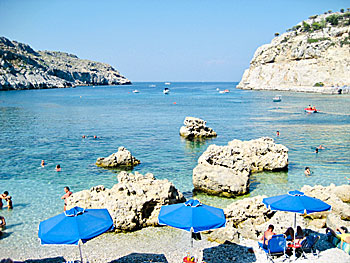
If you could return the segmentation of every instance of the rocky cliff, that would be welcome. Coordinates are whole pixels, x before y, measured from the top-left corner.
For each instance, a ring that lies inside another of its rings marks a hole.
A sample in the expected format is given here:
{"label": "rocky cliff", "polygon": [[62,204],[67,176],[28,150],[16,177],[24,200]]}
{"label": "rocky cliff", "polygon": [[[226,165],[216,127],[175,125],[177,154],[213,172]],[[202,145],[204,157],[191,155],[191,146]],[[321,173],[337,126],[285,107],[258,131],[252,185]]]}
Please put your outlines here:
{"label": "rocky cliff", "polygon": [[0,90],[27,89],[54,88],[60,88],[71,87],[81,85],[115,85],[130,84],[132,83],[111,66],[107,64],[81,59],[74,55],[62,52],[46,51],[35,51],[28,45],[10,40],[4,37],[0,37]]}
{"label": "rocky cliff", "polygon": [[246,70],[237,88],[246,89],[273,90],[285,90],[311,92],[332,93],[350,93],[350,12],[344,13],[335,13],[311,16],[308,20],[301,22],[280,36],[277,32],[275,38],[268,44],[262,46],[257,49],[251,62],[249,69]]}

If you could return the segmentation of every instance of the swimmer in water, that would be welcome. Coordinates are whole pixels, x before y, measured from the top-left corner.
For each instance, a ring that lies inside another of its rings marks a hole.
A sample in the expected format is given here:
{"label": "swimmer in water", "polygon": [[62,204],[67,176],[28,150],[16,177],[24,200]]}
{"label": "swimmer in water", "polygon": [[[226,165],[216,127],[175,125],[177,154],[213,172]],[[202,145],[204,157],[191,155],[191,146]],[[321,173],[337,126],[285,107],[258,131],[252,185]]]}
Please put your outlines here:
{"label": "swimmer in water", "polygon": [[280,132],[278,130],[276,133],[276,136],[279,136],[280,134]]}
{"label": "swimmer in water", "polygon": [[309,167],[305,167],[305,171],[304,172],[305,176],[310,176],[311,174],[310,168]]}
{"label": "swimmer in water", "polygon": [[85,139],[87,137],[84,135],[82,135],[82,138]]}
{"label": "swimmer in water", "polygon": [[13,197],[9,196],[9,192],[7,191],[5,191],[0,197],[1,198],[3,199],[7,202],[7,206],[4,206],[5,209],[6,207],[10,210],[11,209],[13,209],[12,198]]}
{"label": "swimmer in water", "polygon": [[41,166],[44,167],[45,165],[45,161],[43,159],[41,162]]}
{"label": "swimmer in water", "polygon": [[60,164],[57,164],[56,167],[56,171],[58,172],[62,171],[61,170]]}
{"label": "swimmer in water", "polygon": [[97,136],[95,134],[93,138],[96,139],[97,139]]}
{"label": "swimmer in water", "polygon": [[315,153],[318,153],[318,150],[320,149],[316,148],[315,151]]}
{"label": "swimmer in water", "polygon": [[320,145],[316,148],[320,149],[324,149],[326,148],[322,145]]}

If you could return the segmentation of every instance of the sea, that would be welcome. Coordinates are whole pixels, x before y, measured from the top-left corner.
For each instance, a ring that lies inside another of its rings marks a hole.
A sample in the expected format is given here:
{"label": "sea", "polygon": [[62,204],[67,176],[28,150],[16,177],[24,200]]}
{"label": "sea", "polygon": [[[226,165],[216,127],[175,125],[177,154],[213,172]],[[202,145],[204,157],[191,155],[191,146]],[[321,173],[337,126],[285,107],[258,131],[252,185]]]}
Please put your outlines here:
{"label": "sea", "polygon": [[[39,244],[37,234],[39,222],[62,212],[64,187],[69,186],[74,193],[98,185],[103,185],[108,188],[117,183],[118,170],[110,170],[97,167],[94,163],[98,157],[106,157],[117,151],[120,146],[126,147],[141,163],[132,170],[143,174],[152,172],[157,179],[168,179],[188,198],[192,197],[192,172],[200,155],[212,144],[223,145],[234,139],[249,140],[264,137],[270,137],[289,148],[289,170],[281,172],[262,172],[251,175],[250,193],[243,197],[261,195],[272,196],[300,188],[304,185],[339,185],[349,183],[345,177],[350,177],[350,96],[284,92],[238,90],[235,82],[172,82],[169,86],[162,82],[142,82],[124,86],[89,86],[61,89],[6,91],[0,92],[0,192],[8,191],[12,197],[14,210],[0,210],[7,222],[7,227],[0,241],[1,253],[7,248],[16,249],[29,248]],[[207,121],[207,125],[217,131],[218,137],[202,141],[189,141],[179,137],[179,131],[186,116],[198,117]],[[232,198],[221,198],[199,193],[196,198],[207,204],[224,207],[236,200]],[[320,112],[311,114],[303,110],[307,105],[314,105]],[[311,177],[304,176],[304,169],[308,166],[312,171]],[[272,98],[277,95],[282,95],[282,102],[273,102]],[[320,145],[326,148],[315,154],[315,148]],[[165,87],[171,89],[168,95],[162,94]],[[61,172],[54,171],[57,164],[62,166]],[[218,91],[226,89],[231,91],[223,94]],[[40,167],[41,160],[45,160],[45,167]]]}

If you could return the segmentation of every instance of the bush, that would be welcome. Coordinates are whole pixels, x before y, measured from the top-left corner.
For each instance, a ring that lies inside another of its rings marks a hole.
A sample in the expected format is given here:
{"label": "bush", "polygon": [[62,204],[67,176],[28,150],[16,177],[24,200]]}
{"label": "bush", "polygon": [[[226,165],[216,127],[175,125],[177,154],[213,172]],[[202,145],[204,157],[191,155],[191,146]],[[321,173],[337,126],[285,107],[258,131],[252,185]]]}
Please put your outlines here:
{"label": "bush", "polygon": [[330,38],[319,38],[315,39],[309,38],[308,40],[307,38],[307,43],[315,43],[321,41],[330,40]]}
{"label": "bush", "polygon": [[275,35],[275,37],[279,36],[280,35],[277,31],[274,35]]}
{"label": "bush", "polygon": [[332,10],[328,10],[329,15],[331,12],[332,14]]}
{"label": "bush", "polygon": [[344,9],[343,8],[339,10],[341,11],[339,12],[344,13]]}
{"label": "bush", "polygon": [[322,82],[318,82],[314,84],[314,87],[323,87],[324,85],[324,83]]}
{"label": "bush", "polygon": [[312,15],[314,16],[310,16],[309,19],[314,19],[318,17],[318,15]]}
{"label": "bush", "polygon": [[330,24],[334,26],[337,25],[338,25],[339,21],[337,20],[339,20],[339,16],[335,14],[334,14],[332,15],[331,15],[327,17],[326,16],[326,21],[330,23]]}
{"label": "bush", "polygon": [[303,22],[303,30],[304,32],[308,32],[311,31],[311,26],[307,23],[304,21]]}
{"label": "bush", "polygon": [[315,23],[311,23],[313,24],[311,25],[313,29],[314,30],[318,30],[322,28],[321,24],[317,22],[313,22]]}

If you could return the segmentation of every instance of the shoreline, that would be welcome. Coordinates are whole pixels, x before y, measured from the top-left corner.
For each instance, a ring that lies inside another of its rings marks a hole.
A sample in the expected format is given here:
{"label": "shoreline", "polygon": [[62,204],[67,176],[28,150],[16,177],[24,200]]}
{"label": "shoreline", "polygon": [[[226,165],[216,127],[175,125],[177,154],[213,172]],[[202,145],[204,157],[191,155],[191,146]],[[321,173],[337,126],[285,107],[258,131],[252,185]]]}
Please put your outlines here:
{"label": "shoreline", "polygon": [[248,85],[250,84],[243,84],[243,86],[238,84],[236,87],[237,89],[246,90],[267,91],[282,91],[295,92],[316,93],[322,94],[335,95],[350,94],[350,87],[324,87],[304,86],[284,86],[286,87],[280,86],[276,87],[266,86],[252,87]]}

